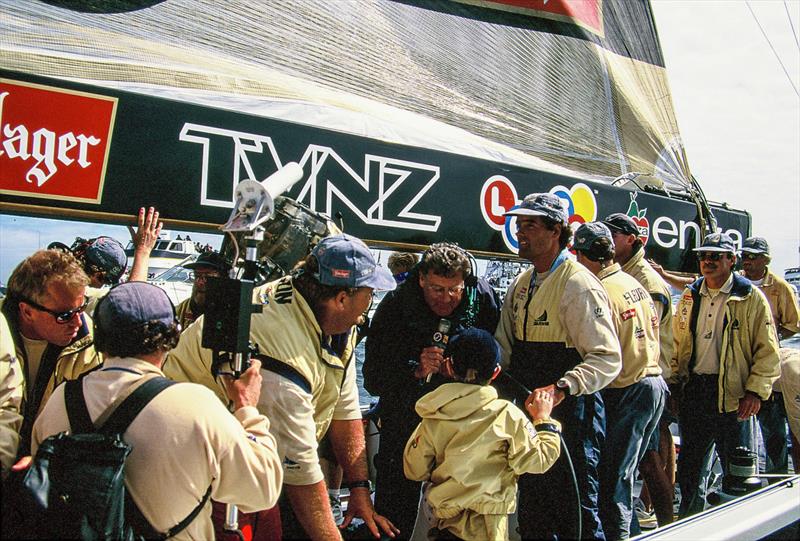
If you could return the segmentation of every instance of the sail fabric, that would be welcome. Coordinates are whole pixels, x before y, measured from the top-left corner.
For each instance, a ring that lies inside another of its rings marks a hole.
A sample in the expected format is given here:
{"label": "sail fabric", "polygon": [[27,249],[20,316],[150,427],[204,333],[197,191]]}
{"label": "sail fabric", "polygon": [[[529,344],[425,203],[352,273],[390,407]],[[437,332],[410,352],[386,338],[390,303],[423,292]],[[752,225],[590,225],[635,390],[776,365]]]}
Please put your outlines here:
{"label": "sail fabric", "polygon": [[391,142],[438,150],[609,183],[622,174],[641,174],[635,185],[652,184],[674,191],[687,191],[691,176],[679,132],[652,13],[646,0],[515,0],[405,1],[383,0],[275,0],[256,2],[239,0],[39,1],[0,0],[0,64],[9,70],[100,85],[316,126]]}

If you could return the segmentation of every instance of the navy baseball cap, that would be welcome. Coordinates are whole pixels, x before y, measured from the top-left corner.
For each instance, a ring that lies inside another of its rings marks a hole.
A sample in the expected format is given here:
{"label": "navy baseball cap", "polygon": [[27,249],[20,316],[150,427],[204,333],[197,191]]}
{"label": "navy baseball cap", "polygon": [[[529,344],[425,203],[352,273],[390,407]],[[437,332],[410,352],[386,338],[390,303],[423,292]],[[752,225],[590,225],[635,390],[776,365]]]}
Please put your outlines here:
{"label": "navy baseball cap", "polygon": [[603,222],[611,231],[626,234],[633,234],[639,236],[640,232],[638,227],[631,217],[623,213],[613,213],[605,218]]}
{"label": "navy baseball cap", "polygon": [[127,264],[127,256],[121,243],[115,239],[105,236],[101,236],[91,240],[86,249],[84,258],[87,262],[96,266],[106,272],[106,283],[113,284],[118,283],[126,268]]}
{"label": "navy baseball cap", "polygon": [[477,379],[483,381],[489,380],[492,376],[501,359],[500,347],[492,334],[482,329],[470,327],[450,339],[444,357],[452,357],[453,369],[460,376],[464,377],[469,369],[475,369],[477,373]]}
{"label": "navy baseball cap", "polygon": [[558,196],[550,193],[534,193],[526,196],[517,208],[511,210],[505,213],[504,216],[544,216],[560,223],[566,224],[568,220],[567,212]]}
{"label": "navy baseball cap", "polygon": [[743,241],[742,245],[741,252],[746,253],[760,254],[769,255],[769,246],[765,238],[759,237],[749,237]]}
{"label": "navy baseball cap", "polygon": [[591,249],[593,244],[600,238],[607,238],[613,247],[613,241],[611,231],[604,222],[588,222],[580,225],[574,234],[574,239],[573,249],[577,251],[587,251]]}
{"label": "navy baseball cap", "polygon": [[99,302],[94,313],[95,323],[107,333],[116,334],[137,328],[147,322],[156,321],[169,325],[176,322],[174,307],[166,292],[157,286],[146,282],[126,282],[113,287]]}
{"label": "navy baseball cap", "polygon": [[227,274],[230,270],[231,266],[221,255],[220,253],[212,250],[203,252],[198,256],[196,260],[183,266],[188,269],[207,268],[216,270],[223,274]]}
{"label": "navy baseball cap", "polygon": [[368,287],[378,290],[394,290],[397,284],[389,270],[382,267],[376,262],[369,248],[359,239],[347,234],[340,234],[323,238],[312,251],[318,262],[319,271],[313,275],[321,284],[340,287]]}
{"label": "navy baseball cap", "polygon": [[724,233],[714,233],[705,236],[702,243],[699,247],[692,249],[696,252],[727,252],[733,254],[735,253],[735,246],[731,237]]}

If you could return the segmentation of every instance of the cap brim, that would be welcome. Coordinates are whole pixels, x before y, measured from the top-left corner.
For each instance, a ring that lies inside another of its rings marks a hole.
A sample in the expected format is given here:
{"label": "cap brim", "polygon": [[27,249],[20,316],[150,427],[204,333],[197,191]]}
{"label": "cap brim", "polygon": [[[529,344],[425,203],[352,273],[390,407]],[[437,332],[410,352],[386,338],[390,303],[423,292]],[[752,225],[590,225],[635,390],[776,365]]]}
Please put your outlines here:
{"label": "cap brim", "polygon": [[758,254],[768,255],[768,252],[759,249],[753,248],[741,248],[741,252],[745,253],[749,253]]}
{"label": "cap brim", "polygon": [[357,287],[370,287],[375,290],[389,291],[393,290],[398,286],[391,272],[384,268],[376,265],[375,271],[361,282],[357,283]]}
{"label": "cap brim", "polygon": [[503,216],[548,216],[548,214],[544,212],[531,209],[519,208],[510,211],[503,214]]}
{"label": "cap brim", "polygon": [[691,251],[698,252],[714,252],[731,253],[735,253],[734,250],[713,246],[705,247],[701,247],[695,248]]}

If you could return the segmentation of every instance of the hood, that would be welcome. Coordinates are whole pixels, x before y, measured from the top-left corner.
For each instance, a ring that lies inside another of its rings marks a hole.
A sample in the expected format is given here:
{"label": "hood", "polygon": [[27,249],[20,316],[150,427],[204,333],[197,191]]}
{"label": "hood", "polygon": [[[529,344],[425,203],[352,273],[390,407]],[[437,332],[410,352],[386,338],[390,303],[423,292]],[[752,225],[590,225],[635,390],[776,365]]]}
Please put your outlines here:
{"label": "hood", "polygon": [[497,392],[491,385],[478,385],[454,382],[442,385],[433,391],[421,397],[417,403],[415,408],[420,417],[433,419],[448,420],[458,420],[469,416],[475,411],[498,398]]}

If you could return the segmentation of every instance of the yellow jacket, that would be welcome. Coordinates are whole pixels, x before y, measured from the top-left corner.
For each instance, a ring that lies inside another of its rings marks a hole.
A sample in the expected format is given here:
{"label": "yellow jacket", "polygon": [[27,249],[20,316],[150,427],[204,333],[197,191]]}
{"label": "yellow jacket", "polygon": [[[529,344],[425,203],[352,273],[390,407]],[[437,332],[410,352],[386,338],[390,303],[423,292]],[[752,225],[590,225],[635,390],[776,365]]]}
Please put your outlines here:
{"label": "yellow jacket", "polygon": [[[770,397],[773,384],[780,374],[780,367],[777,340],[768,303],[764,295],[748,280],[734,273],[731,292],[726,303],[720,358],[718,409],[720,413],[736,411],[740,400],[747,391],[755,393],[764,401]],[[674,352],[672,362],[672,381],[686,382],[694,362],[694,338],[700,304],[700,288],[705,278],[701,277],[685,289],[678,304],[674,321]]]}
{"label": "yellow jacket", "polygon": [[768,268],[762,283],[759,288],[765,295],[770,306],[776,332],[782,327],[795,333],[800,332],[800,309],[798,306],[798,300],[790,284],[783,279],[772,272]]}
{"label": "yellow jacket", "polygon": [[20,411],[24,386],[23,377],[20,364],[17,360],[10,331],[4,316],[0,313],[0,463],[3,473],[7,472],[15,459],[19,442],[19,432],[22,422]]}
{"label": "yellow jacket", "polygon": [[559,422],[549,419],[532,423],[525,413],[508,401],[499,398],[494,387],[460,383],[448,383],[425,395],[417,402],[416,411],[423,419],[408,441],[404,454],[404,472],[407,478],[419,481],[430,480],[432,485],[426,496],[441,529],[444,525],[462,539],[484,539],[486,534],[460,530],[470,524],[458,519],[460,515],[471,512],[483,515],[507,515],[516,509],[517,478],[524,473],[543,473],[553,465],[560,455]]}

